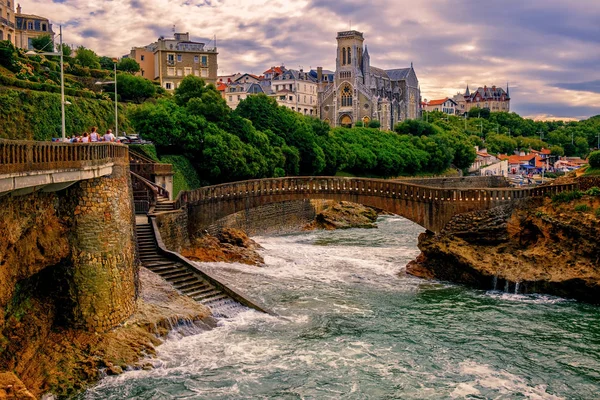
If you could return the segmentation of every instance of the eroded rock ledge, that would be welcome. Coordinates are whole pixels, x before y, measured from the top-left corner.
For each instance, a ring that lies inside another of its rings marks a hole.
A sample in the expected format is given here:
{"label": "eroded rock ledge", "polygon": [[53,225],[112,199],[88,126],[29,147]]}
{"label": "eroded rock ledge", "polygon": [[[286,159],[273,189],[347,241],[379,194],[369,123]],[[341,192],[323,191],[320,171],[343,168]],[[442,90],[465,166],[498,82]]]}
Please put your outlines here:
{"label": "eroded rock ledge", "polygon": [[[566,203],[553,203],[550,199],[532,200],[511,206],[505,206],[482,212],[474,212],[456,216],[446,227],[444,231],[437,235],[427,232],[420,235],[418,246],[422,252],[416,260],[407,265],[407,273],[428,279],[435,279],[461,283],[483,289],[495,289],[523,293],[545,293],[600,304],[600,220],[594,212],[600,207],[600,198],[596,196],[584,196],[578,200]],[[575,206],[584,204],[588,207],[585,211],[575,211]]]}

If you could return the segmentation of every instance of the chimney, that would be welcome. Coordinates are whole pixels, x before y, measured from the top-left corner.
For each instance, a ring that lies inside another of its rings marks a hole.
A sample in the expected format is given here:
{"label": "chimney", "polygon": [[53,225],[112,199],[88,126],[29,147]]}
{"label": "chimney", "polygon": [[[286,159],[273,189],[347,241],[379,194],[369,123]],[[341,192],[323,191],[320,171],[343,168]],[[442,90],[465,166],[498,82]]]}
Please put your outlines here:
{"label": "chimney", "polygon": [[18,3],[16,11],[17,14],[21,14],[21,8],[20,3]]}
{"label": "chimney", "polygon": [[323,69],[322,67],[317,67],[317,82],[321,82],[322,81]]}

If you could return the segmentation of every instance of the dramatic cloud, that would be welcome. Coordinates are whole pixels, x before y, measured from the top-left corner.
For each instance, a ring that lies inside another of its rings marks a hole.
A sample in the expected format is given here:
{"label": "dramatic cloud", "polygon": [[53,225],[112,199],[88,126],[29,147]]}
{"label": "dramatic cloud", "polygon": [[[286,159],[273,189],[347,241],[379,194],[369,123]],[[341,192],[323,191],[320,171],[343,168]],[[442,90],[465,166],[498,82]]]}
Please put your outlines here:
{"label": "dramatic cloud", "polygon": [[423,97],[429,99],[452,96],[469,85],[472,89],[485,85],[510,86],[512,110],[522,115],[543,118],[584,118],[600,113],[600,5],[597,0],[507,0],[494,2],[477,0],[440,0],[425,2],[409,0],[230,0],[118,0],[95,2],[81,0],[61,1],[36,0],[21,4],[24,12],[47,16],[55,25],[62,24],[66,42],[91,48],[101,55],[120,56],[128,53],[131,47],[149,44],[161,36],[171,36],[173,32],[189,32],[194,40],[211,43],[216,35],[219,52],[219,73],[247,72],[259,74],[271,66],[283,64],[291,68],[320,66],[333,70],[335,66],[335,38],[338,31],[354,29],[364,32],[373,65],[382,68],[402,68],[413,62],[421,84]]}

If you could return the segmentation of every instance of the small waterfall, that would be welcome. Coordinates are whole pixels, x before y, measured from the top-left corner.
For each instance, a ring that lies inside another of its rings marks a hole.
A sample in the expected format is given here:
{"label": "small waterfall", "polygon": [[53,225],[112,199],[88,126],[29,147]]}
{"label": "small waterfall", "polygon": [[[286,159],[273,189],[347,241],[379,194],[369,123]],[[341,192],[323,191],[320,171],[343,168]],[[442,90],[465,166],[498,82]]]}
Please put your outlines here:
{"label": "small waterfall", "polygon": [[245,306],[230,298],[226,298],[212,303],[207,305],[210,309],[214,317],[219,318],[230,318],[234,317],[240,313],[249,309]]}
{"label": "small waterfall", "polygon": [[496,291],[497,289],[498,278],[496,274],[493,278],[493,289],[491,290]]}

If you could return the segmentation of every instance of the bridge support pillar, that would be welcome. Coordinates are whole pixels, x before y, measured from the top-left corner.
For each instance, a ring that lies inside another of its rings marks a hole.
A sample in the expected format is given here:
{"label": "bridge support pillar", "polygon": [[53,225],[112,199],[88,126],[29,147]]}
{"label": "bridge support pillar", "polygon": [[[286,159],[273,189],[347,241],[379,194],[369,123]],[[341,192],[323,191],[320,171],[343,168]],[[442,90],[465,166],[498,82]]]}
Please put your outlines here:
{"label": "bridge support pillar", "polygon": [[73,325],[78,328],[93,331],[104,331],[116,326],[132,314],[135,307],[138,271],[135,261],[134,213],[129,172],[125,165],[113,168],[113,175],[84,181],[69,191],[76,203],[73,213],[73,228],[70,234],[72,269],[67,275],[69,280],[69,297],[72,302],[71,319]]}

